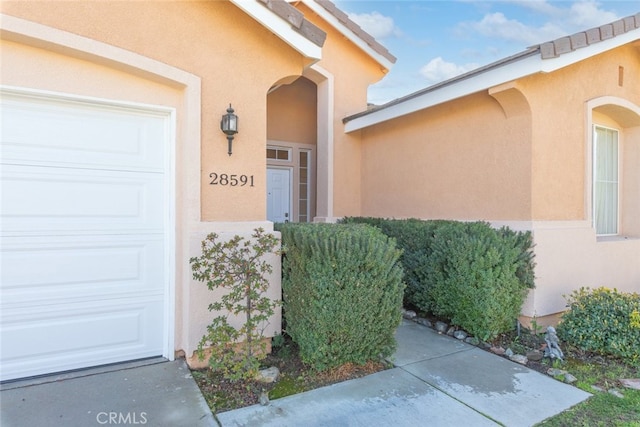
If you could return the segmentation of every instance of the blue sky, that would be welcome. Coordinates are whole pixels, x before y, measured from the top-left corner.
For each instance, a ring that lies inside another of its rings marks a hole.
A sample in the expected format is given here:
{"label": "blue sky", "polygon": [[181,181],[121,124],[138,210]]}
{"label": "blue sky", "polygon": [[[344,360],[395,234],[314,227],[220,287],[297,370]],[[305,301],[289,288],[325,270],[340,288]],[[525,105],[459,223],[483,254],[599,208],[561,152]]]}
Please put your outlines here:
{"label": "blue sky", "polygon": [[386,1],[334,0],[335,4],[397,57],[397,62],[385,78],[369,89],[369,102],[381,104],[524,50],[528,47],[604,24],[640,12],[640,1],[596,1],[592,0],[570,1],[523,0],[488,1],[476,0],[419,1],[403,0]]}

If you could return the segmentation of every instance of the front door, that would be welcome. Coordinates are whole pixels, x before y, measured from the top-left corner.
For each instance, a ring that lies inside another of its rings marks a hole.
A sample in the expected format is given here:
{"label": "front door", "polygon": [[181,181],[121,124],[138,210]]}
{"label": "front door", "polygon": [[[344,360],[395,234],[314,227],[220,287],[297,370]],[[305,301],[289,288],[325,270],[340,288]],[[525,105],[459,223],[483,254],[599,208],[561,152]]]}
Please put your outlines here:
{"label": "front door", "polygon": [[275,223],[282,223],[291,221],[291,168],[267,168],[267,219]]}

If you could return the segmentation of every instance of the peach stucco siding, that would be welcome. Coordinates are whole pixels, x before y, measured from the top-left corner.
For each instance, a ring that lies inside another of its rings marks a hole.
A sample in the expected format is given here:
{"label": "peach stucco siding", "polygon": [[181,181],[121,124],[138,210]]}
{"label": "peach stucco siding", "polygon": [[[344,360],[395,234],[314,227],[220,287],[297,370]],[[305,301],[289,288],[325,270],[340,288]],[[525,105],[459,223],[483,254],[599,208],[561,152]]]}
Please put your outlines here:
{"label": "peach stucco siding", "polygon": [[363,193],[362,214],[368,216],[475,219],[479,218],[501,220],[509,219],[524,220],[530,217],[531,205],[528,189],[530,185],[530,164],[531,152],[529,119],[522,115],[507,121],[499,104],[487,94],[477,94],[432,109],[415,113],[362,131]]}

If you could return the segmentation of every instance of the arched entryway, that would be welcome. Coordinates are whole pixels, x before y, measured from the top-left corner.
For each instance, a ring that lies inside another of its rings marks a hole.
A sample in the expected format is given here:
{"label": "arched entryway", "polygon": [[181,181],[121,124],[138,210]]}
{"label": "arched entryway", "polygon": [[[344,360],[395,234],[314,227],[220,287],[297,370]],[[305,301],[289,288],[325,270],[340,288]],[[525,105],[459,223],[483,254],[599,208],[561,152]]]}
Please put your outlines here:
{"label": "arched entryway", "polygon": [[295,76],[283,79],[273,85],[267,96],[267,142],[266,151],[267,173],[267,219],[274,222],[302,222],[325,221],[332,216],[332,188],[333,138],[332,77],[316,65],[305,71],[304,76]]}

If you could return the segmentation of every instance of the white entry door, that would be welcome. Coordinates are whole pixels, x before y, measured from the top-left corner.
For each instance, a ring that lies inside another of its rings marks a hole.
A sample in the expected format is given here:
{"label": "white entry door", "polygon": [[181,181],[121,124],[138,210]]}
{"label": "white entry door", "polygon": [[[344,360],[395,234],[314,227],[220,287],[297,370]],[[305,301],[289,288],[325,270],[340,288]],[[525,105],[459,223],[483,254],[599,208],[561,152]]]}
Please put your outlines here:
{"label": "white entry door", "polygon": [[291,169],[287,168],[267,168],[267,219],[275,223],[282,223],[291,221]]}
{"label": "white entry door", "polygon": [[170,113],[144,110],[92,101],[23,94],[15,91],[4,91],[1,99],[2,128],[0,133],[1,199],[0,219],[1,257],[0,297],[1,381],[147,357],[163,355],[165,332],[165,298],[167,286],[165,231],[168,227],[166,171]]}

